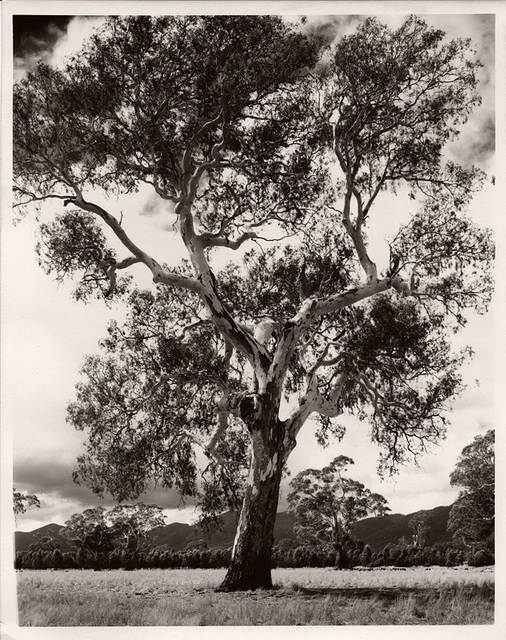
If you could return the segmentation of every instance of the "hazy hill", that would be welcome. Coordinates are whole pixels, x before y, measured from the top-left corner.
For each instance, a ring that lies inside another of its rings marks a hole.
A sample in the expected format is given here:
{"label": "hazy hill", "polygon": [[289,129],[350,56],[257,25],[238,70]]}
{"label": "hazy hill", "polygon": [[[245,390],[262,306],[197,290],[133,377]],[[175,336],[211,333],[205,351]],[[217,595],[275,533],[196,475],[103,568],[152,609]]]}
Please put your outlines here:
{"label": "hazy hill", "polygon": [[[403,536],[410,540],[413,534],[408,524],[414,513],[406,515],[398,514],[392,514],[379,518],[374,517],[361,520],[354,525],[353,532],[355,536],[371,546],[372,551],[380,551],[388,543],[395,543]],[[446,531],[447,523],[451,506],[441,506],[423,512],[428,514],[428,520],[429,532],[427,540],[428,545],[440,542],[451,542],[452,534]]]}
{"label": "hazy hill", "polygon": [[28,549],[31,544],[37,542],[37,538],[40,537],[48,536],[52,538],[60,544],[60,548],[64,551],[70,550],[71,546],[66,539],[61,536],[59,532],[64,528],[62,525],[56,524],[50,524],[39,528],[31,532],[20,532],[22,531],[15,532],[15,547],[16,551],[22,551]]}
{"label": "hazy hill", "polygon": [[[379,518],[374,517],[365,519],[356,523],[353,528],[354,535],[370,545],[373,551],[380,551],[388,543],[394,544],[403,536],[409,540],[413,534],[408,525],[414,513],[406,515],[398,514],[392,514]],[[157,546],[166,545],[173,550],[183,550],[190,542],[205,538],[202,530],[194,525],[178,523],[173,523],[154,529],[152,535]],[[428,522],[430,529],[428,540],[428,544],[450,541],[452,536],[445,530],[451,506],[441,506],[427,511],[429,518]],[[62,525],[50,524],[30,532],[15,532],[15,546],[17,551],[25,550],[35,541],[37,536],[44,536],[52,532],[53,537],[61,544],[62,550],[69,550],[68,544],[59,534]],[[236,527],[235,515],[229,512],[223,515],[223,526],[213,534],[207,542],[210,548],[227,548],[233,545]],[[294,517],[290,512],[279,512],[277,516],[274,534],[275,544],[284,538],[294,537],[293,533]]]}

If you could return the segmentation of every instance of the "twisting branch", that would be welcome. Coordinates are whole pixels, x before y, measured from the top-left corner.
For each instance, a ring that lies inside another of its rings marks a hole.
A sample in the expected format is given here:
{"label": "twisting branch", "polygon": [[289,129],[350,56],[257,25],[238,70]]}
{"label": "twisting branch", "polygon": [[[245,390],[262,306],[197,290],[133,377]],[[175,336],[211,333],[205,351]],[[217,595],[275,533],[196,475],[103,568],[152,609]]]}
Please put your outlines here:
{"label": "twisting branch", "polygon": [[183,155],[183,169],[186,175],[190,174],[193,160],[192,154],[195,147],[199,140],[215,126],[219,124],[223,116],[221,111],[218,116],[206,122],[194,135],[190,141]]}
{"label": "twisting branch", "polygon": [[344,372],[337,375],[335,381],[332,385],[327,397],[324,397],[319,388],[318,383],[318,378],[315,370],[308,378],[307,388],[304,396],[300,399],[299,404],[290,414],[286,422],[287,431],[292,442],[295,443],[295,439],[298,433],[308,418],[312,413],[317,412],[321,415],[330,418],[337,417],[343,413],[343,409],[339,404],[339,400],[342,396],[345,384],[348,378],[348,373]]}
{"label": "twisting branch", "polygon": [[146,394],[140,398],[138,398],[131,408],[128,409],[128,413],[133,416],[139,412],[142,408],[153,396],[164,383],[172,377],[166,373],[162,373]]}
{"label": "twisting branch", "polygon": [[237,250],[248,240],[253,239],[258,239],[258,236],[256,232],[250,230],[245,232],[235,239],[231,239],[227,237],[215,235],[211,237],[207,236],[204,240],[204,246],[209,248],[214,247],[222,247]]}
{"label": "twisting branch", "polygon": [[211,151],[212,160],[204,162],[197,166],[192,174],[193,151],[199,140],[215,126],[222,122],[224,125],[223,118],[223,114],[221,111],[218,116],[204,124],[196,133],[191,140],[186,149],[183,156],[183,169],[185,177],[185,188],[187,201],[190,203],[194,200],[202,177],[205,172],[209,170],[221,166],[223,158],[221,153],[225,145],[225,141],[223,135],[219,142],[214,145]]}
{"label": "twisting branch", "polygon": [[[138,262],[145,264],[152,272],[154,282],[158,282],[172,286],[179,287],[199,293],[201,290],[201,286],[198,280],[165,270],[158,262],[134,243],[127,234],[116,217],[111,214],[99,205],[86,201],[82,196],[81,191],[76,191],[77,197],[73,199],[73,203],[78,207],[88,212],[93,213],[102,219],[111,229],[122,243],[133,255],[132,259]],[[128,258],[119,264],[131,266],[125,262],[129,260]]]}
{"label": "twisting branch", "polygon": [[[216,450],[217,445],[225,433],[229,425],[228,420],[230,412],[230,402],[231,390],[228,384],[219,378],[215,378],[214,382],[221,388],[222,394],[216,405],[215,412],[217,416],[217,423],[216,428],[209,442],[204,448],[205,453],[214,458],[219,465],[224,466],[228,463]],[[226,368],[230,368],[233,351],[233,346],[227,339],[225,342],[225,352],[223,362]]]}
{"label": "twisting branch", "polygon": [[18,186],[14,186],[13,191],[20,196],[26,196],[28,199],[25,201],[14,202],[13,206],[14,208],[23,207],[33,202],[41,201],[45,201],[51,199],[58,199],[66,201],[69,200],[73,203],[73,197],[69,194],[49,194],[41,196],[37,196],[32,192],[22,188]]}
{"label": "twisting branch", "polygon": [[[368,202],[364,209],[361,195],[355,184],[355,179],[359,170],[361,158],[357,152],[352,166],[348,150],[348,141],[349,131],[345,135],[345,153],[344,155],[338,144],[338,138],[341,132],[338,122],[334,127],[334,149],[341,168],[346,177],[347,187],[345,197],[342,221],[345,229],[353,242],[361,265],[369,280],[374,282],[377,278],[377,268],[374,262],[369,257],[362,233],[362,225],[374,200],[380,191],[381,182],[377,187],[375,192]],[[355,225],[351,220],[351,199],[353,195],[357,204],[357,214]],[[354,127],[358,123],[353,123]]]}
{"label": "twisting branch", "polygon": [[204,452],[209,453],[216,461],[219,465],[226,466],[228,461],[215,450],[211,450],[208,444],[205,443],[205,441],[194,433],[185,429],[182,433],[187,437],[198,445],[202,448]]}
{"label": "twisting branch", "polygon": [[344,336],[346,332],[344,329],[340,334],[336,336],[335,340],[328,340],[321,354],[314,365],[309,369],[308,373],[308,377],[313,376],[317,370],[323,367],[328,367],[333,366],[341,360],[341,356],[339,355],[329,359],[325,359],[331,347],[338,347],[338,340]]}
{"label": "twisting branch", "polygon": [[[111,295],[115,292],[116,288],[117,279],[116,272],[119,270],[125,269],[135,264],[140,262],[140,259],[133,256],[125,259],[120,262],[113,262],[109,264],[106,263],[103,267],[105,272],[109,279],[110,285],[108,290],[105,295],[107,297]],[[103,260],[100,266],[102,266]]]}
{"label": "twisting branch", "polygon": [[221,455],[217,452],[216,447],[218,443],[225,433],[228,427],[228,418],[229,414],[228,403],[228,398],[230,394],[230,390],[229,392],[224,392],[217,404],[216,410],[217,420],[217,426],[208,444],[205,446],[204,451],[213,457],[222,465],[226,464],[226,462]]}
{"label": "twisting branch", "polygon": [[313,330],[301,339],[300,344],[300,348],[298,354],[299,361],[302,366],[304,366],[304,358],[310,345],[312,344],[313,340],[318,333],[320,328],[321,321]]}
{"label": "twisting branch", "polygon": [[[232,239],[224,234],[226,227],[239,215],[241,206],[238,206],[236,210],[232,216],[225,217],[221,222],[220,229],[217,233],[204,232],[199,237],[204,247],[222,247],[237,250],[249,239],[259,239],[268,240],[265,238],[261,238],[255,230],[276,217],[272,212],[269,212],[259,220],[245,220],[244,231],[239,237]],[[273,239],[276,241],[279,239]]]}
{"label": "twisting branch", "polygon": [[381,405],[386,403],[385,399],[375,386],[363,372],[357,372],[354,378],[366,391],[370,397],[374,408],[375,413],[381,422],[385,427],[386,425]]}
{"label": "twisting branch", "polygon": [[205,247],[206,246],[211,246],[210,242],[217,238],[223,237],[226,229],[234,220],[240,216],[243,209],[247,206],[241,203],[233,188],[227,185],[228,189],[227,190],[231,192],[234,199],[237,205],[234,211],[231,215],[227,215],[222,218],[220,223],[220,227],[218,231],[213,233],[208,231],[204,232],[199,236]]}

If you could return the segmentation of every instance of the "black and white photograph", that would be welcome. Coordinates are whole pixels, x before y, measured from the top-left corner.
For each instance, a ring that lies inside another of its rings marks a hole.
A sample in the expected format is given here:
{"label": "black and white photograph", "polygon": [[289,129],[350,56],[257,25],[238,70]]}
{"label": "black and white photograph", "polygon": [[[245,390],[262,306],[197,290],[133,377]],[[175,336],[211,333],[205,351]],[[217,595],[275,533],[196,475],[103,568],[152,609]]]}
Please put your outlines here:
{"label": "black and white photograph", "polygon": [[505,593],[500,584],[504,540],[502,434],[505,350],[505,92],[506,14],[504,1],[306,2],[38,2],[2,1],[1,380],[1,542],[2,636],[7,640],[76,637],[258,638],[258,632],[277,638],[384,638],[398,627],[409,638],[505,639]]}

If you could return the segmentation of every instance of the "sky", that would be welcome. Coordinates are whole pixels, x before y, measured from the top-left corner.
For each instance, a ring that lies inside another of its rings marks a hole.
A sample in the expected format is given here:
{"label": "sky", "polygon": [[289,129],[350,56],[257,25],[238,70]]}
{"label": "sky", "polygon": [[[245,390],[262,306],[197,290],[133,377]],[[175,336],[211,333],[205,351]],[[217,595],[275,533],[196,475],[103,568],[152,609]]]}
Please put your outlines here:
{"label": "sky", "polygon": [[[73,514],[98,504],[110,509],[115,503],[112,499],[100,500],[89,490],[72,482],[71,474],[85,436],[66,423],[66,405],[73,400],[79,369],[86,355],[97,351],[97,342],[104,334],[108,319],[122,315],[121,309],[107,309],[99,303],[84,305],[70,300],[71,285],[56,285],[38,266],[34,250],[36,225],[29,217],[14,226],[4,211],[1,230],[2,382],[2,458],[12,458],[14,486],[24,493],[37,494],[42,507],[18,517],[16,528],[27,532],[49,523],[63,524]],[[306,467],[322,467],[339,454],[349,456],[356,462],[348,474],[387,498],[392,513],[408,513],[453,503],[459,491],[449,485],[449,477],[463,448],[477,435],[495,427],[497,370],[496,361],[502,352],[498,338],[497,318],[502,316],[502,308],[497,303],[487,316],[473,318],[458,342],[471,345],[475,351],[475,360],[462,371],[470,387],[455,403],[450,415],[452,425],[445,440],[416,464],[405,465],[394,478],[381,481],[376,473],[379,450],[368,441],[368,425],[352,419],[342,419],[348,430],[343,441],[322,449],[313,438],[311,422],[304,426],[288,465],[292,476]],[[462,131],[460,142],[447,152],[462,162],[472,161],[495,176],[497,155],[493,151],[495,109],[494,20],[490,15],[430,14],[426,21],[447,31],[449,37],[472,37],[484,66],[481,73],[482,105]],[[39,58],[58,65],[103,18],[59,15],[58,19],[26,17],[18,22],[14,40],[13,78],[18,80]],[[184,255],[180,241],[167,227],[169,221],[157,199],[142,190],[135,203],[138,211],[127,229],[140,244],[149,247],[156,258],[168,262]],[[504,230],[499,215],[499,188],[489,180],[470,211],[474,218],[495,229],[499,236]],[[179,497],[173,492],[156,488],[138,500],[163,506],[168,522],[192,522],[197,518],[193,505],[178,509]],[[335,35],[352,31],[364,16],[320,15],[313,9],[307,27]],[[388,235],[392,210],[401,210],[405,203],[391,198],[384,202],[384,217],[378,216],[376,234],[381,241]],[[151,286],[148,272],[137,266],[133,272],[139,285]],[[402,15],[391,12],[380,17],[394,27],[402,21]],[[387,259],[385,242],[375,248],[374,256],[380,264]],[[279,510],[286,509],[287,484],[283,486]],[[128,202],[112,203],[119,211]],[[431,9],[430,3],[423,3],[425,14]]]}

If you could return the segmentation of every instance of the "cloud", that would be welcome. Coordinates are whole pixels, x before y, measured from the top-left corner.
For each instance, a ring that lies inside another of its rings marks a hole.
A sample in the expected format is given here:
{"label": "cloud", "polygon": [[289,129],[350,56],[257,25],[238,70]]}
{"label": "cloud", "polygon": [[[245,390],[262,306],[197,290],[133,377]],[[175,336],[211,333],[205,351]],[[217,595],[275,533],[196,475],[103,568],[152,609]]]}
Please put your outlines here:
{"label": "cloud", "polygon": [[139,195],[139,201],[140,211],[139,215],[150,217],[169,214],[171,218],[176,219],[176,215],[174,212],[174,207],[173,202],[162,199],[150,189],[144,189]]}
{"label": "cloud", "polygon": [[[69,501],[85,508],[101,504],[105,506],[114,506],[118,502],[107,493],[102,500],[97,496],[86,486],[75,483],[72,479],[72,472],[75,465],[71,458],[67,461],[61,462],[55,457],[47,457],[39,460],[32,458],[16,462],[14,468],[14,484],[20,491],[41,496],[49,496],[52,500]],[[153,487],[138,498],[136,502],[148,502],[155,503],[165,509],[175,509],[182,503],[179,494],[175,489],[167,489],[159,487]],[[187,504],[194,505],[194,501],[188,500]]]}
{"label": "cloud", "polygon": [[66,35],[71,16],[48,16],[26,15],[13,15],[13,36],[15,77],[19,77],[33,68],[40,61],[49,62],[57,42]]}
{"label": "cloud", "polygon": [[17,58],[28,58],[35,55],[45,55],[53,50],[59,40],[66,34],[69,23],[72,19],[72,16],[28,15],[13,15],[13,38],[14,56]]}
{"label": "cloud", "polygon": [[458,141],[449,145],[450,156],[462,165],[469,167],[473,165],[481,167],[487,171],[492,170],[492,165],[495,148],[495,16],[491,14],[471,14],[467,15],[449,15],[427,16],[427,21],[444,30],[448,38],[470,38],[472,47],[476,50],[476,57],[483,66],[477,71],[478,89],[482,102],[480,107],[476,108],[469,120],[461,129]]}
{"label": "cloud", "polygon": [[327,44],[333,43],[337,38],[349,34],[354,31],[358,24],[364,20],[366,16],[352,15],[308,15],[305,27],[302,28],[306,33],[322,37]]}
{"label": "cloud", "polygon": [[452,407],[453,413],[460,412],[468,412],[472,411],[480,413],[484,410],[492,409],[490,398],[478,388],[468,390],[459,398],[455,401]]}
{"label": "cloud", "polygon": [[[18,526],[24,530],[30,530],[51,522],[62,524],[74,514],[82,512],[86,509],[98,506],[110,509],[119,503],[108,494],[102,499],[97,496],[86,486],[76,484],[72,479],[72,472],[76,461],[69,456],[67,461],[62,461],[54,456],[41,459],[31,458],[17,461],[14,466],[14,485],[19,492],[38,495],[41,505],[40,510],[31,510],[23,516],[18,516]],[[179,493],[174,489],[154,487],[130,502],[140,502],[157,505],[166,511],[170,521],[189,521],[196,518],[195,501],[191,499],[186,500],[183,506]]]}
{"label": "cloud", "polygon": [[104,24],[107,18],[104,16],[75,16],[69,23],[65,33],[57,42],[53,52],[53,62],[64,59],[74,54],[98,27]]}
{"label": "cloud", "polygon": [[465,167],[479,166],[488,171],[492,170],[493,162],[493,158],[495,151],[495,116],[493,111],[480,108],[478,108],[476,117],[464,125],[458,139],[455,143],[451,143],[448,147],[449,156],[454,160]]}
{"label": "cloud", "polygon": [[18,15],[13,15],[14,78],[18,79],[30,71],[41,61],[51,64],[59,64],[65,57],[70,55],[80,48],[83,41],[90,35],[91,31],[104,22],[105,17],[86,16]]}
{"label": "cloud", "polygon": [[46,457],[42,459],[26,458],[15,463],[14,470],[14,485],[22,492],[34,493],[39,496],[51,496],[56,499],[72,501],[78,503],[85,503],[96,499],[87,487],[75,484],[72,479],[73,462],[61,462],[54,457]]}

